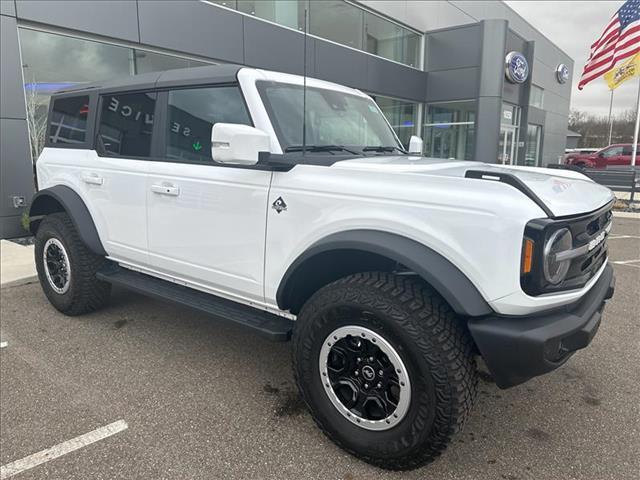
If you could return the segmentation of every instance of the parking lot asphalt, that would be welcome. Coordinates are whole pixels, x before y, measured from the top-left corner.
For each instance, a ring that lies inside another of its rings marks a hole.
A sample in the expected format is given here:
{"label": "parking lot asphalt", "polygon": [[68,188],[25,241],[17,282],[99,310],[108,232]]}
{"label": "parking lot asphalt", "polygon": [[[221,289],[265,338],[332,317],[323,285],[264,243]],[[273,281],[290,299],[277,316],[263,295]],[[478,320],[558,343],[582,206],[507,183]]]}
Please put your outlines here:
{"label": "parking lot asphalt", "polygon": [[603,322],[592,344],[557,371],[506,391],[500,390],[483,376],[477,404],[469,422],[438,461],[412,472],[386,472],[364,463],[339,450],[317,429],[297,395],[292,377],[290,344],[273,344],[237,327],[213,321],[203,315],[117,289],[108,308],[84,317],[63,317],[48,304],[38,284],[6,288],[0,292],[0,338],[8,344],[0,350],[0,465],[4,465],[123,419],[129,428],[16,475],[15,479],[342,479],[346,480],[369,479],[639,479],[640,468],[640,220],[617,218],[608,246],[618,281],[615,296],[606,308]]}

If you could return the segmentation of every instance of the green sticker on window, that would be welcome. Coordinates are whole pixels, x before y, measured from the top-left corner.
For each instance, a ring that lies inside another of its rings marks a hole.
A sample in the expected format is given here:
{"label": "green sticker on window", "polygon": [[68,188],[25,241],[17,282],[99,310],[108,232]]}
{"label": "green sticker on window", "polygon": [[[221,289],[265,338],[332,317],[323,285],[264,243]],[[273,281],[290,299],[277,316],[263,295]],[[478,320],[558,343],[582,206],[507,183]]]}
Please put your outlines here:
{"label": "green sticker on window", "polygon": [[202,148],[202,146],[199,140],[192,144],[193,149],[197,152],[201,150]]}

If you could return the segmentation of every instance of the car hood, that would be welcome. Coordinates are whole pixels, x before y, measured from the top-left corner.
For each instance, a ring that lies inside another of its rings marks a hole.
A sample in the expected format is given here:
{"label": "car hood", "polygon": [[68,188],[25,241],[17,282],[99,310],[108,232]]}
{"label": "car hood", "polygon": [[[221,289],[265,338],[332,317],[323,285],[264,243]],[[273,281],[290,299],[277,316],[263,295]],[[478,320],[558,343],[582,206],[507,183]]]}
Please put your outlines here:
{"label": "car hood", "polygon": [[[532,167],[506,166],[470,161],[459,161],[410,156],[378,156],[348,160],[336,163],[333,168],[357,170],[375,171],[386,174],[438,176],[456,177],[471,182],[496,181],[490,177],[491,173],[511,174],[521,182],[544,204],[554,217],[569,216],[594,211],[613,200],[614,196],[611,190],[594,182],[584,175],[574,171]],[[489,177],[485,179],[464,178],[470,170],[486,172]]]}

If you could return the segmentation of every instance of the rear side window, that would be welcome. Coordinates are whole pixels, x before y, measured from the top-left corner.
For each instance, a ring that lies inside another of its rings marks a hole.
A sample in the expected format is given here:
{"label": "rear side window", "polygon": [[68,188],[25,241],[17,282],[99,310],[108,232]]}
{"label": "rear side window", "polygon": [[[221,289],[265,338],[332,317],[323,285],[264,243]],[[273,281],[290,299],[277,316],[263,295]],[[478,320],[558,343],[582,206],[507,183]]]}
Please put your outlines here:
{"label": "rear side window", "polygon": [[238,86],[224,86],[203,88],[173,90],[168,93],[168,110],[166,132],[166,143],[165,156],[169,159],[183,159],[204,162],[211,162],[211,128],[216,123],[231,123],[251,125],[251,121]]}
{"label": "rear side window", "polygon": [[51,144],[81,144],[86,141],[87,127],[87,122],[89,111],[89,96],[78,96],[76,97],[67,97],[54,99],[53,104],[49,129],[49,139]]}
{"label": "rear side window", "polygon": [[105,151],[118,156],[129,157],[147,157],[151,156],[152,135],[156,98],[156,94],[151,92],[140,92],[136,93],[106,95],[102,97],[100,121],[98,131]]}

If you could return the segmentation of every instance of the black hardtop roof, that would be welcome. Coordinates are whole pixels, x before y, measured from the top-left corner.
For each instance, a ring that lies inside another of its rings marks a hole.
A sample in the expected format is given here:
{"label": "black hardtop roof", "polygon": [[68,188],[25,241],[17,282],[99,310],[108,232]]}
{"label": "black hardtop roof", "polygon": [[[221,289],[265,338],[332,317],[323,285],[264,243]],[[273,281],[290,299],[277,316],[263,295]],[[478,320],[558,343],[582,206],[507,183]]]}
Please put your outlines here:
{"label": "black hardtop roof", "polygon": [[116,78],[87,84],[80,84],[58,91],[53,95],[95,91],[106,92],[137,90],[156,88],[167,88],[181,86],[223,83],[232,83],[237,81],[237,72],[244,66],[232,64],[215,65],[169,70]]}

